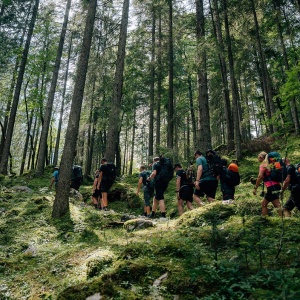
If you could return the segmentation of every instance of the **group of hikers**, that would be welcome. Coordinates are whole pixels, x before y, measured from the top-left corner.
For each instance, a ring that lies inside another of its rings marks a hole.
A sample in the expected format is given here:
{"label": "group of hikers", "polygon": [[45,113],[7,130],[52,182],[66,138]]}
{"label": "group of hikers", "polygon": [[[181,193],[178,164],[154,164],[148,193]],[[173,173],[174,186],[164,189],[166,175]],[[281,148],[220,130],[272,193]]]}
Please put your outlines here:
{"label": "group of hikers", "polygon": [[[207,150],[204,155],[201,151],[197,150],[194,154],[196,165],[195,169],[192,161],[188,168],[184,169],[180,163],[176,163],[173,168],[176,173],[176,185],[175,189],[177,200],[178,214],[182,215],[184,211],[184,202],[189,210],[193,210],[193,201],[198,206],[204,206],[202,199],[205,195],[208,202],[214,202],[219,182],[221,188],[223,204],[231,204],[235,198],[235,187],[240,184],[240,177],[238,163],[234,160],[228,164],[227,160],[217,155],[215,151],[211,150]],[[279,215],[291,216],[291,212],[296,206],[300,211],[300,164],[294,165],[286,158],[283,159],[278,152],[260,152],[257,159],[260,163],[258,177],[252,182],[254,186],[253,192],[254,196],[263,181],[263,191],[260,195],[263,197],[261,210],[262,216],[268,215],[268,204],[271,202],[278,211]],[[138,186],[136,193],[138,195],[142,186],[144,193],[144,215],[151,218],[155,217],[158,206],[160,207],[161,217],[165,218],[166,214],[164,199],[164,193],[168,187],[168,183],[172,175],[164,179],[166,175],[166,169],[165,165],[170,163],[165,157],[156,157],[153,162],[152,171],[147,171],[145,166],[140,167]],[[288,199],[282,209],[280,199],[287,188],[291,191]],[[152,209],[150,203],[153,196],[153,202]]]}
{"label": "group of hikers", "polygon": [[[71,175],[70,188],[72,188],[78,191],[83,181],[82,167],[78,165],[73,165]],[[55,166],[53,171],[49,187],[51,190],[54,184],[55,190],[59,179],[59,167],[57,166]]]}
{"label": "group of hikers", "polygon": [[[210,149],[203,154],[199,149],[194,154],[196,168],[192,162],[185,170],[179,162],[173,166],[170,159],[162,156],[153,158],[153,164],[150,164],[151,170],[147,170],[146,166],[142,165],[140,169],[139,177],[136,195],[139,195],[141,189],[143,189],[144,202],[144,216],[150,218],[155,218],[159,206],[161,218],[166,218],[166,210],[164,198],[164,194],[175,172],[176,176],[175,191],[177,200],[178,214],[181,215],[184,213],[184,203],[189,211],[193,209],[193,203],[200,207],[205,204],[202,200],[205,195],[209,203],[214,202],[219,182],[221,188],[223,204],[231,204],[235,198],[235,187],[240,184],[240,177],[238,163],[234,160],[228,164],[227,160],[221,157],[214,151]],[[279,215],[291,216],[291,212],[296,206],[300,211],[300,163],[296,165],[291,164],[287,158],[282,159],[278,152],[262,152],[258,154],[259,170],[257,178],[250,181],[254,184],[253,195],[257,195],[257,190],[263,181],[262,202],[262,216],[268,215],[268,205],[270,201],[277,210]],[[95,208],[108,211],[108,193],[116,178],[116,166],[112,163],[108,163],[107,158],[102,158],[100,168],[95,173],[92,195],[92,201]],[[50,188],[58,182],[59,170],[57,166],[52,176]],[[282,207],[280,199],[282,199],[283,194],[286,189],[290,189],[290,194],[288,200]],[[82,172],[78,183],[72,176],[71,187],[78,189],[82,181]],[[73,166],[72,175],[74,172],[78,166]]]}
{"label": "group of hikers", "polygon": [[[192,162],[188,168],[185,170],[179,162],[172,166],[170,160],[162,156],[154,158],[152,166],[152,171],[147,171],[145,166],[140,167],[138,186],[136,193],[138,195],[142,186],[144,194],[144,216],[155,219],[157,207],[159,206],[162,219],[166,217],[164,198],[164,193],[168,186],[170,179],[172,179],[174,171],[176,172],[176,192],[178,211],[179,215],[182,215],[184,211],[184,202],[189,210],[193,210],[193,201],[199,206],[205,205],[200,198],[206,196],[208,202],[214,202],[219,180],[223,197],[223,203],[230,203],[234,200],[235,188],[240,182],[240,177],[237,162],[232,162],[227,166],[227,159],[222,159],[212,150],[207,150],[205,155],[198,150],[194,154],[196,165],[196,170]],[[153,204],[151,208],[150,203],[153,196]]]}

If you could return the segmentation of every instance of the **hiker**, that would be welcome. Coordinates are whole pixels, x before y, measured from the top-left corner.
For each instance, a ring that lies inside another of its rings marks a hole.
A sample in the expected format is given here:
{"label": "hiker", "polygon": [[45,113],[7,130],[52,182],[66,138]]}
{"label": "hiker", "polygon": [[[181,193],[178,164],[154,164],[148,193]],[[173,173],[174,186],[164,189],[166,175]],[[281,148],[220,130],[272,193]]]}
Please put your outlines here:
{"label": "hiker", "polygon": [[261,163],[265,160],[267,153],[263,151],[258,154],[258,159],[259,163]]}
{"label": "hiker", "polygon": [[282,190],[282,194],[287,188],[290,190],[290,195],[283,207],[284,209],[284,215],[287,217],[291,217],[291,212],[296,206],[300,211],[300,163],[295,166],[291,164],[289,164],[289,166],[287,170],[287,176],[283,184]]}
{"label": "hiker", "polygon": [[56,190],[56,188],[59,177],[59,168],[57,165],[55,168],[54,166],[54,171],[52,175],[51,182],[49,188],[52,189],[53,183]]}
{"label": "hiker", "polygon": [[204,205],[204,203],[202,202],[200,197],[203,197],[205,194],[209,203],[213,202],[216,194],[216,192],[218,185],[218,180],[219,176],[215,176],[210,172],[207,160],[199,150],[197,150],[194,154],[194,156],[196,160],[196,172],[197,172],[196,176],[195,187],[193,196],[193,200],[200,206]]}
{"label": "hiker", "polygon": [[226,159],[222,159],[223,167],[223,171],[220,177],[220,181],[222,194],[223,204],[230,204],[234,201],[235,188],[240,182],[240,177],[238,167],[239,166],[235,163],[231,163],[227,168],[227,161]]}
{"label": "hiker", "polygon": [[82,167],[78,165],[74,165],[72,168],[71,181],[70,188],[72,188],[78,191],[83,181],[82,168]]}
{"label": "hiker", "polygon": [[[163,174],[163,163],[166,159],[161,156],[160,155],[159,160],[155,158],[156,162],[153,164],[152,168],[152,172],[150,176],[148,177],[148,181],[150,181],[154,178],[155,194],[153,200],[152,210],[151,214],[151,218],[155,218],[157,207],[158,209],[158,204],[159,206],[162,218],[166,218],[166,212],[164,200],[164,193],[166,190],[168,186],[169,180],[166,180],[165,174]],[[171,168],[173,172],[173,167],[171,164]]]}
{"label": "hiker", "polygon": [[[101,202],[101,191],[98,187],[98,184],[99,170],[96,170],[93,184],[92,197],[92,201],[95,208],[96,209],[102,209]],[[99,205],[100,203],[100,207]]]}
{"label": "hiker", "polygon": [[146,171],[146,168],[143,164],[140,168],[140,171],[138,185],[137,189],[136,194],[138,197],[141,188],[143,185],[144,205],[144,216],[147,217],[151,217],[151,210],[150,201],[154,195],[154,181],[148,181],[147,178],[151,175],[151,171]]}
{"label": "hiker", "polygon": [[[101,194],[102,198],[101,203],[102,201],[102,208],[104,211],[108,211],[108,192],[112,186],[115,178],[111,178],[115,176],[115,174],[113,175],[111,174],[111,170],[108,164],[108,162],[106,158],[102,158],[101,160],[101,164],[100,166],[98,179],[97,188],[101,190]],[[109,164],[113,166],[115,165],[111,164]]]}
{"label": "hiker", "polygon": [[276,181],[270,178],[271,170],[271,168],[270,163],[272,159],[267,153],[264,160],[261,164],[260,163],[258,176],[253,190],[253,195],[256,195],[257,190],[260,185],[261,182],[264,182],[264,186],[266,187],[267,191],[266,193],[262,192],[263,199],[261,205],[262,203],[262,216],[264,216],[268,215],[268,207],[267,207],[269,202],[272,202],[273,206],[278,209],[278,213],[281,217],[282,213],[281,206],[280,204],[279,197],[281,189],[280,181]]}
{"label": "hiker", "polygon": [[178,212],[180,216],[182,215],[184,211],[183,207],[183,203],[186,202],[187,208],[192,211],[193,207],[192,203],[193,201],[193,184],[188,184],[187,180],[186,171],[184,171],[182,167],[178,162],[174,167],[176,174],[176,194],[178,202],[177,203],[178,208]]}

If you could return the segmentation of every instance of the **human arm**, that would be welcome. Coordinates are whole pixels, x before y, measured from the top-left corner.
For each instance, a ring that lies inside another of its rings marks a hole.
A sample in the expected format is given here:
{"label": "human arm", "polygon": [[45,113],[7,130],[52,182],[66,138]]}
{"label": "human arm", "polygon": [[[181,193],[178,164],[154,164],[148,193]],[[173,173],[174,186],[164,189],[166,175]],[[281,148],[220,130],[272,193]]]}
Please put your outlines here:
{"label": "human arm", "polygon": [[155,178],[157,174],[157,170],[153,170],[151,174],[147,180],[149,180],[149,181]]}
{"label": "human arm", "polygon": [[136,195],[139,195],[140,189],[143,183],[143,179],[141,175],[139,178],[138,185],[136,193]]}
{"label": "human arm", "polygon": [[195,186],[198,190],[199,188],[199,184],[202,174],[203,170],[203,166],[201,165],[200,164],[197,168],[197,173],[195,182]]}
{"label": "human arm", "polygon": [[283,183],[282,189],[282,193],[283,192],[286,190],[290,183],[291,179],[291,175],[289,173]]}
{"label": "human arm", "polygon": [[100,189],[100,185],[103,177],[103,172],[101,171],[100,170],[99,175],[97,179],[97,184],[96,188],[99,189]]}
{"label": "human arm", "polygon": [[264,177],[265,169],[264,167],[260,167],[258,177],[255,184],[253,191],[253,195],[256,195],[256,192],[261,182],[263,181]]}
{"label": "human arm", "polygon": [[180,199],[179,193],[180,189],[181,181],[181,177],[179,176],[177,176],[176,183],[176,193],[177,199]]}

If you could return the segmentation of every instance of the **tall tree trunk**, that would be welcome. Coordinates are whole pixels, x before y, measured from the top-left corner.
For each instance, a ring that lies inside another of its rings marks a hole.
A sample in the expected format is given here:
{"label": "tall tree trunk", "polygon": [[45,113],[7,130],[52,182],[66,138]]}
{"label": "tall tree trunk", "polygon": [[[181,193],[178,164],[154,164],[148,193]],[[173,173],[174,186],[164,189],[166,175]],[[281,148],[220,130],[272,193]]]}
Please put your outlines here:
{"label": "tall tree trunk", "polygon": [[9,118],[5,141],[3,149],[3,153],[1,158],[0,167],[0,174],[7,174],[8,161],[14,128],[15,120],[18,106],[23,79],[25,71],[29,50],[30,45],[34,27],[37,15],[39,4],[39,0],[35,0],[35,4],[33,8],[31,21],[30,22],[26,41],[23,52],[17,79],[16,86]]}
{"label": "tall tree trunk", "polygon": [[[270,120],[275,112],[275,109],[273,101],[273,96],[271,84],[265,60],[264,54],[262,48],[260,36],[259,31],[259,26],[256,13],[254,0],[250,0],[251,7],[253,15],[255,27],[256,43],[257,41],[259,59],[261,75],[263,86],[265,98],[266,107],[268,118]],[[274,134],[274,128],[273,124],[269,124],[270,132]]]}
{"label": "tall tree trunk", "polygon": [[82,45],[77,67],[76,79],[75,81],[71,107],[67,129],[65,143],[61,160],[59,180],[57,186],[57,191],[53,206],[52,215],[53,218],[61,217],[69,212],[69,197],[71,173],[72,167],[76,153],[76,146],[78,137],[80,117],[84,91],[89,58],[94,24],[97,5],[97,0],[90,0],[88,4],[88,9]]}
{"label": "tall tree trunk", "polygon": [[[24,91],[25,97],[25,102],[27,123],[27,131],[25,139],[25,143],[24,145],[22,158],[20,170],[20,176],[23,174],[25,165],[28,148],[30,136],[30,133],[33,120],[33,116],[34,110],[31,110],[30,116],[29,116],[27,99],[26,96],[26,90]],[[30,161],[30,156],[29,159]]]}
{"label": "tall tree trunk", "polygon": [[161,109],[162,87],[162,82],[163,78],[162,71],[163,68],[162,63],[162,52],[163,54],[162,45],[162,20],[161,7],[159,7],[158,14],[158,53],[157,60],[158,64],[157,69],[158,69],[157,74],[157,92],[156,113],[156,146],[155,151],[157,156],[158,154],[161,141],[161,136],[160,132],[161,126]]}
{"label": "tall tree trunk", "polygon": [[[191,122],[188,122],[187,121],[187,126],[190,126],[190,123],[191,123],[192,127],[193,140],[192,149],[196,149],[197,148],[196,129],[196,121],[194,103],[193,92],[192,85],[192,81],[190,73],[188,76],[188,90],[189,100],[190,110]],[[190,143],[188,143],[188,157],[190,154]],[[189,130],[188,132],[190,132]],[[189,137],[189,134],[188,135]]]}
{"label": "tall tree trunk", "polygon": [[48,134],[51,120],[53,105],[56,88],[59,72],[64,43],[67,27],[69,15],[71,4],[71,0],[68,0],[65,11],[64,20],[60,37],[60,39],[53,71],[52,79],[47,103],[45,109],[44,118],[44,122],[42,128],[40,141],[37,162],[36,175],[41,176],[44,172],[46,154]]}
{"label": "tall tree trunk", "polygon": [[90,109],[89,107],[90,112],[88,126],[87,132],[86,151],[86,158],[84,172],[84,176],[87,177],[90,173],[91,175],[92,156],[93,152],[93,147],[95,128],[95,124],[94,103],[94,96],[96,79],[94,75],[92,79],[93,80],[90,104]]}
{"label": "tall tree trunk", "polygon": [[226,123],[226,133],[227,153],[234,149],[234,140],[233,121],[230,102],[227,71],[225,56],[225,48],[222,34],[220,17],[219,12],[219,6],[217,0],[213,0],[213,4],[211,8],[213,24],[218,46],[219,54],[218,54],[220,65],[221,74],[223,87],[224,106],[224,110]]}
{"label": "tall tree trunk", "polygon": [[63,118],[66,94],[68,77],[69,73],[69,68],[71,55],[73,36],[73,31],[71,34],[68,51],[68,55],[66,64],[66,68],[64,76],[64,82],[62,94],[62,100],[60,110],[59,120],[55,145],[54,156],[53,160],[53,164],[55,167],[58,163],[59,148],[60,142],[61,133]]}
{"label": "tall tree trunk", "polygon": [[31,133],[29,137],[30,139],[30,148],[28,156],[27,169],[27,170],[31,170],[33,169],[32,162],[33,160],[34,162],[34,158],[33,158],[35,154],[34,147],[34,140],[35,134],[37,130],[37,127],[38,119],[36,116],[34,119],[33,129],[32,130],[32,135]]}
{"label": "tall tree trunk", "polygon": [[156,11],[153,5],[152,12],[152,27],[151,34],[152,38],[151,49],[151,57],[150,74],[151,78],[150,87],[150,96],[149,123],[149,140],[148,145],[149,143],[148,157],[153,157],[153,153],[154,149],[153,147],[154,143],[154,100],[155,76],[155,47],[156,41],[155,37],[156,25]]}
{"label": "tall tree trunk", "polygon": [[174,69],[173,38],[173,0],[168,0],[169,8],[169,98],[168,102],[167,127],[168,125],[167,134],[167,147],[172,150],[174,143],[174,96],[173,85]]}
{"label": "tall tree trunk", "polygon": [[227,0],[222,0],[225,25],[226,38],[227,42],[227,47],[229,67],[230,77],[231,82],[232,102],[233,112],[234,128],[235,148],[236,152],[236,156],[237,160],[242,158],[241,146],[240,125],[238,112],[239,98],[237,83],[235,75],[234,65],[234,61],[232,52],[231,39],[230,35],[228,19],[227,10]]}
{"label": "tall tree trunk", "polygon": [[[105,155],[108,160],[113,162],[115,161],[116,149],[119,142],[118,137],[118,133],[120,126],[120,118],[122,95],[123,81],[123,77],[125,54],[128,22],[129,4],[129,0],[124,0],[123,4],[123,8],[121,26],[120,34],[119,39],[118,50],[114,83],[111,109],[109,114],[109,118],[108,133],[106,147]],[[120,166],[116,168],[120,170]]]}
{"label": "tall tree trunk", "polygon": [[[0,162],[2,157],[5,139],[5,137],[7,129],[9,117],[9,113],[11,108],[12,99],[13,99],[15,85],[18,72],[18,68],[20,63],[20,56],[17,56],[16,59],[13,72],[12,73],[12,78],[10,86],[9,94],[5,112],[4,122],[3,126],[2,131],[0,146]],[[26,32],[28,22],[29,18],[29,14],[28,14],[25,21],[24,28],[20,42],[22,48],[23,44]]]}
{"label": "tall tree trunk", "polygon": [[207,71],[206,62],[206,52],[205,47],[202,47],[202,43],[205,44],[205,20],[203,4],[203,0],[196,0],[196,33],[198,49],[197,50],[197,55],[199,63],[197,71],[198,89],[198,127],[197,144],[197,148],[204,150],[211,148],[211,142],[210,119],[209,113],[208,94]]}
{"label": "tall tree trunk", "polygon": [[136,110],[134,110],[133,122],[132,127],[132,136],[131,145],[130,162],[128,174],[131,175],[133,170],[133,165],[134,155],[135,141],[136,125]]}

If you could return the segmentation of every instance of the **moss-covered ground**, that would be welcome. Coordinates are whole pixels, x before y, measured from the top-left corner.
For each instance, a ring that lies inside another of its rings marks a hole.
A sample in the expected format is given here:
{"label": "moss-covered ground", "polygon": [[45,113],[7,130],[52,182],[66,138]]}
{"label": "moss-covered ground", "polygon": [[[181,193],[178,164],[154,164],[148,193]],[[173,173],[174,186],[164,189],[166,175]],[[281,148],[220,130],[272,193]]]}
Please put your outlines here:
{"label": "moss-covered ground", "polygon": [[[252,186],[248,179],[252,176],[256,176],[258,164],[256,160],[257,152],[240,162],[240,172],[242,176],[242,183],[237,187],[235,204],[222,205],[220,191],[215,202],[185,213],[180,218],[177,214],[174,179],[170,184],[166,194],[167,220],[154,219],[154,226],[140,230],[128,231],[121,225],[122,214],[141,215],[143,207],[143,200],[135,195],[138,173],[121,179],[113,188],[120,191],[120,199],[112,199],[109,204],[111,211],[105,212],[95,210],[91,203],[91,182],[87,180],[80,189],[84,201],[74,200],[70,201],[70,214],[59,220],[50,219],[55,194],[47,189],[52,172],[48,169],[42,178],[35,178],[29,174],[14,178],[2,178],[0,194],[0,299],[145,299],[300,299],[300,225],[299,212],[295,209],[291,218],[281,218],[270,205],[270,215],[264,218],[260,216],[261,197],[252,195]],[[293,163],[298,161],[297,144],[292,144],[288,154]],[[32,193],[17,192],[10,188],[17,185],[31,187]],[[288,195],[286,191],[283,203]]]}

